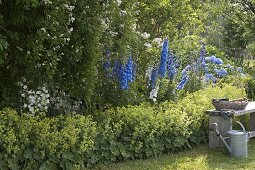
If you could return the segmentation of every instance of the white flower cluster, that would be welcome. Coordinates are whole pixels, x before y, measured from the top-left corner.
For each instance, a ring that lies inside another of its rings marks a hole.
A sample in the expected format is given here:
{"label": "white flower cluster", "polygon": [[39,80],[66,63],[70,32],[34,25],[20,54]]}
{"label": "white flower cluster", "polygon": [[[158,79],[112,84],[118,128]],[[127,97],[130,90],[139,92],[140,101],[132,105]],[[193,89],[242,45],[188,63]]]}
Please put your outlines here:
{"label": "white flower cluster", "polygon": [[157,100],[157,96],[159,88],[159,84],[157,84],[155,88],[151,90],[153,91],[150,92],[150,99],[154,101],[155,103]]}
{"label": "white flower cluster", "polygon": [[122,0],[116,0],[118,6],[120,6],[122,2]]}
{"label": "white flower cluster", "polygon": [[124,16],[127,15],[127,11],[125,10],[120,10],[120,16]]}
{"label": "white flower cluster", "polygon": [[49,5],[47,4],[51,5],[52,3],[52,1],[48,0],[42,0],[45,5]]}
{"label": "white flower cluster", "polygon": [[67,10],[71,11],[74,10],[75,6],[67,5],[69,4],[64,4],[64,7],[68,9]]}
{"label": "white flower cluster", "polygon": [[102,20],[101,18],[101,23],[104,29],[109,29],[109,22],[110,22],[109,18],[103,18]]}
{"label": "white flower cluster", "polygon": [[26,79],[23,79],[23,82],[19,82],[19,84],[22,88],[21,92],[20,92],[22,99],[23,106],[22,104],[22,110],[27,110],[33,115],[38,112],[46,112],[50,103],[50,96],[48,91],[45,85],[41,87],[37,88],[36,92],[35,90],[30,90],[26,84]]}
{"label": "white flower cluster", "polygon": [[155,43],[159,46],[158,47],[162,46],[162,42],[163,42],[162,38],[155,38],[154,40],[153,38],[153,43]]}
{"label": "white flower cluster", "polygon": [[143,45],[147,48],[152,48],[152,45],[150,43],[146,43]]}
{"label": "white flower cluster", "polygon": [[141,33],[141,37],[145,39],[148,39],[150,36],[151,35],[146,32],[143,33]]}

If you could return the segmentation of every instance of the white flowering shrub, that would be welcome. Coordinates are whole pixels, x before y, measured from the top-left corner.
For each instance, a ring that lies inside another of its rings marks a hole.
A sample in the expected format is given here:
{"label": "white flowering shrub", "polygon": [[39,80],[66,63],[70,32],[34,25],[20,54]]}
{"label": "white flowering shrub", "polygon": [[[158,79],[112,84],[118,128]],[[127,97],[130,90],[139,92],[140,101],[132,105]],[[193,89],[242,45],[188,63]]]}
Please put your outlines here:
{"label": "white flowering shrub", "polygon": [[70,113],[76,113],[81,111],[82,105],[82,101],[76,100],[70,97],[71,96],[62,91],[58,90],[56,90],[50,95],[46,85],[39,87],[35,90],[32,89],[28,87],[26,79],[23,79],[23,81],[18,83],[21,88],[20,94],[21,98],[21,111],[25,111],[30,113],[33,117],[36,113],[43,112],[54,112],[51,114]]}
{"label": "white flowering shrub", "polygon": [[21,107],[22,111],[27,111],[31,113],[33,115],[38,112],[47,112],[50,104],[50,97],[49,92],[45,86],[40,87],[35,90],[29,89],[29,88],[26,83],[26,81],[22,82],[19,83],[19,84],[22,90],[20,92],[21,97],[22,105]]}

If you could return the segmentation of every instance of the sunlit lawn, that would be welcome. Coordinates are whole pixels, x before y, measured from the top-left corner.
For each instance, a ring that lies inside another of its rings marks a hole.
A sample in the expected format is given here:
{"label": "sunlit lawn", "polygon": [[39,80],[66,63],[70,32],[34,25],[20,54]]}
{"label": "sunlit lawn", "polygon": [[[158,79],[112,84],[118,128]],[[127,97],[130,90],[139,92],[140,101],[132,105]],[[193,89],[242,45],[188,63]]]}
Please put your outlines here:
{"label": "sunlit lawn", "polygon": [[95,168],[98,170],[163,170],[174,169],[172,170],[181,169],[179,170],[186,169],[202,170],[205,169],[230,169],[234,170],[239,169],[248,169],[255,170],[255,140],[251,139],[249,142],[249,154],[248,158],[239,158],[231,157],[227,155],[226,151],[222,150],[215,150],[209,149],[207,145],[199,146],[190,150],[188,150],[173,154],[166,154],[161,156],[157,158],[153,158],[144,160],[129,161],[121,163],[115,164],[104,165],[100,165]]}

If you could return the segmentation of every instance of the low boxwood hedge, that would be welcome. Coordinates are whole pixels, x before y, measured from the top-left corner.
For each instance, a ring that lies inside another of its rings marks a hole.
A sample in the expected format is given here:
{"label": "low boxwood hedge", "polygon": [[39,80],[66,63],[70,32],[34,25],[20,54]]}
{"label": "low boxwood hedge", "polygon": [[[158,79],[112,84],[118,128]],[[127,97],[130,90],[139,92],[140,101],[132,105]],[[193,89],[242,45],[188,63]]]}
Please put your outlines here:
{"label": "low boxwood hedge", "polygon": [[245,96],[244,89],[239,89],[230,85],[225,85],[221,88],[217,87],[211,87],[188,95],[177,103],[169,101],[155,105],[144,103],[138,106],[132,106],[110,109],[103,112],[97,112],[93,116],[75,115],[69,114],[48,118],[42,114],[35,117],[32,117],[24,113],[20,114],[11,109],[3,109],[0,113],[0,169],[82,169],[99,163],[113,161],[119,161],[129,159],[145,158],[159,155],[165,152],[175,152],[207,141],[207,136],[208,118],[204,112],[208,109],[212,108],[211,102],[211,98],[220,98],[224,97],[233,98],[239,98]]}

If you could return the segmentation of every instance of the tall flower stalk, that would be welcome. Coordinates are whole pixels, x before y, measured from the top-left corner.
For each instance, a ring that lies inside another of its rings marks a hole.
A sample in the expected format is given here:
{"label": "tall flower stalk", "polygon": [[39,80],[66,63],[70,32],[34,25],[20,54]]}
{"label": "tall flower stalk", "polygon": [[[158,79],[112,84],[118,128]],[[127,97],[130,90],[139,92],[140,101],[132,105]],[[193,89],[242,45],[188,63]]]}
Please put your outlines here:
{"label": "tall flower stalk", "polygon": [[164,77],[166,74],[167,70],[167,66],[168,50],[168,39],[165,39],[163,45],[161,53],[161,55],[159,67],[158,73],[160,77]]}
{"label": "tall flower stalk", "polygon": [[126,73],[127,81],[129,82],[133,82],[133,64],[132,57],[131,55],[127,61],[126,66]]}

